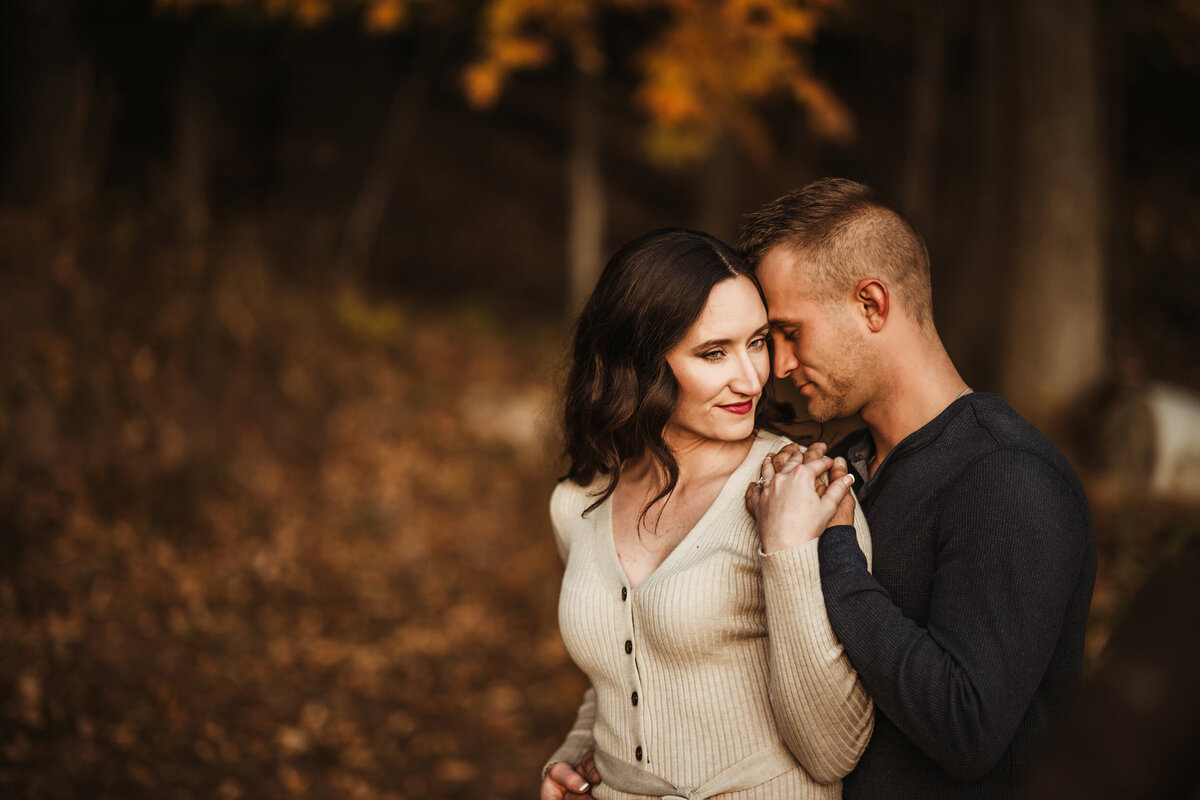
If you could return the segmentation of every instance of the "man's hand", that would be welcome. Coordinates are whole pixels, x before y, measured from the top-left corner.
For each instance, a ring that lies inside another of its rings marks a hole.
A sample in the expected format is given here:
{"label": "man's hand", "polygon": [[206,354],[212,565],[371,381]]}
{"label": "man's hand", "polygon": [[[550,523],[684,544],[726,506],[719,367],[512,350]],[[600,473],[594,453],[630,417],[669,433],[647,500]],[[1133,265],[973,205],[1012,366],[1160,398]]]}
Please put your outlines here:
{"label": "man's hand", "polygon": [[[832,460],[824,456],[826,445],[818,443],[803,453],[791,446],[763,461],[760,481],[749,485],[746,496],[746,506],[757,522],[765,554],[803,544],[816,538],[831,524],[853,524],[854,501],[848,490],[853,481],[843,459]],[[783,464],[777,466],[780,456],[790,450]]]}
{"label": "man's hand", "polygon": [[[852,493],[847,491],[838,506],[837,512],[829,523],[829,527],[840,525],[854,526],[855,522],[855,514],[856,502]],[[841,457],[834,459],[834,463],[829,473],[829,483],[833,484],[845,478],[849,475],[847,462]]]}
{"label": "man's hand", "polygon": [[595,767],[593,751],[589,751],[582,759],[577,771],[566,762],[557,762],[552,765],[541,785],[540,800],[560,800],[577,797],[590,797],[591,784],[600,783],[600,777]]}

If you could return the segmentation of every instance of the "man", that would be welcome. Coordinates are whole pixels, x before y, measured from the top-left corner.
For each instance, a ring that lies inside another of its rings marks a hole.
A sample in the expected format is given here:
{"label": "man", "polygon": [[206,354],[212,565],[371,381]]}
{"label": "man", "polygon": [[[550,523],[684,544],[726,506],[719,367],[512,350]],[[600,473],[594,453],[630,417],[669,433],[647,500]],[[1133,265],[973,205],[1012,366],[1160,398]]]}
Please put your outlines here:
{"label": "man", "polygon": [[[817,422],[859,414],[868,427],[846,438],[835,450],[835,477],[849,464],[873,540],[874,562],[871,574],[843,509],[816,542],[826,606],[833,628],[876,706],[876,732],[844,788],[845,798],[992,798],[1010,793],[1080,680],[1084,633],[1097,564],[1088,504],[1074,472],[1055,446],[995,395],[972,392],[958,374],[933,325],[927,249],[911,225],[862,184],[827,178],[781,198],[747,217],[738,245],[762,283],[772,327],[775,375],[792,378]],[[747,501],[759,521],[765,554],[804,544],[786,524],[787,476],[768,467],[766,484],[748,490]],[[981,313],[992,300],[980,297]]]}

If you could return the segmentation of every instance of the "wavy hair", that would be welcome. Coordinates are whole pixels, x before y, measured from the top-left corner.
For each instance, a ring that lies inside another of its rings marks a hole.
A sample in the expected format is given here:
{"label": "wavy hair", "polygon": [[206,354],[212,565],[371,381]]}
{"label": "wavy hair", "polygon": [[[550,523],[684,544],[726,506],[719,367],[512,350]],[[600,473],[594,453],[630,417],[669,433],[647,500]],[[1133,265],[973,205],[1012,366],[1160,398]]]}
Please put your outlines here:
{"label": "wavy hair", "polygon": [[[678,464],[662,435],[677,402],[679,386],[665,357],[699,318],[715,284],[744,275],[752,281],[762,298],[761,287],[743,260],[727,245],[709,235],[675,227],[646,233],[623,246],[608,262],[575,324],[572,347],[572,362],[565,385],[562,422],[569,468],[563,478],[588,487],[599,475],[609,478],[585,513],[594,510],[614,493],[623,462],[646,453],[668,477],[665,485],[641,513],[675,490],[679,476]],[[771,427],[780,412],[764,395],[756,407],[755,427]]]}

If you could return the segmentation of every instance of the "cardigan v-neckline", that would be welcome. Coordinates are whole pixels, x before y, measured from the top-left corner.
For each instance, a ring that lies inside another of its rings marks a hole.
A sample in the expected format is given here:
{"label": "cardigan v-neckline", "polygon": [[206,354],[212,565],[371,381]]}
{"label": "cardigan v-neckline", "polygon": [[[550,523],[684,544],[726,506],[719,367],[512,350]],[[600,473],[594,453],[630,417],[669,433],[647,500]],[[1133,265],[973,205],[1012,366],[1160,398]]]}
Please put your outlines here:
{"label": "cardigan v-neckline", "polygon": [[[726,478],[716,496],[696,522],[655,568],[635,585],[622,565],[616,545],[612,511],[613,499],[611,495],[597,511],[596,523],[598,533],[605,543],[601,547],[606,553],[610,568],[614,569],[622,585],[635,593],[644,585],[662,579],[670,573],[678,571],[682,565],[674,562],[684,562],[685,545],[701,539],[717,509],[724,506],[727,493],[733,491],[736,485],[734,478],[748,469],[748,465],[759,451],[765,448],[766,440],[760,430],[745,457]],[[699,547],[692,547],[693,552]]]}

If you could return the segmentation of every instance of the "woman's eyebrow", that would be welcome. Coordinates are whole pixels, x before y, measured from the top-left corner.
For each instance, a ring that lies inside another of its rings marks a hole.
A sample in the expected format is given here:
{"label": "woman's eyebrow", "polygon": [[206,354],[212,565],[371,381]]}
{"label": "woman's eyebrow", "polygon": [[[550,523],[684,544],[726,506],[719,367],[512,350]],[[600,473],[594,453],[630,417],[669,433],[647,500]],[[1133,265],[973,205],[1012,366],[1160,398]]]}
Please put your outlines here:
{"label": "woman's eyebrow", "polygon": [[732,344],[734,340],[727,338],[723,338],[721,339],[711,339],[698,344],[692,349],[697,350],[704,350],[719,346],[727,346]]}

